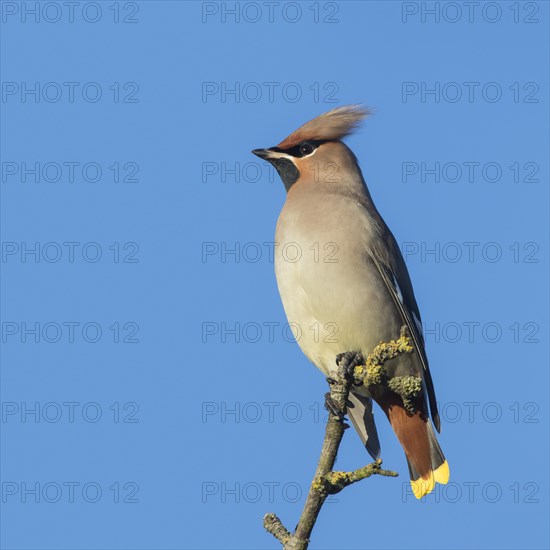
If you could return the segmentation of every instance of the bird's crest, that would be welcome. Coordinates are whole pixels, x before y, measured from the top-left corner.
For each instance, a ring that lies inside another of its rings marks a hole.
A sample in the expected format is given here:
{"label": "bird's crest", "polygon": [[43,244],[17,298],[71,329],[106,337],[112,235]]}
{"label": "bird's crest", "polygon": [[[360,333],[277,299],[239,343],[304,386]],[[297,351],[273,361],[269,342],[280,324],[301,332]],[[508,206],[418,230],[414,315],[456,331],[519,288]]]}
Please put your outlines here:
{"label": "bird's crest", "polygon": [[350,105],[348,106],[341,106],[322,114],[304,124],[283,140],[277,147],[284,149],[294,146],[304,141],[313,140],[339,140],[350,134],[359,126],[363,119],[371,113],[367,108],[359,105]]}

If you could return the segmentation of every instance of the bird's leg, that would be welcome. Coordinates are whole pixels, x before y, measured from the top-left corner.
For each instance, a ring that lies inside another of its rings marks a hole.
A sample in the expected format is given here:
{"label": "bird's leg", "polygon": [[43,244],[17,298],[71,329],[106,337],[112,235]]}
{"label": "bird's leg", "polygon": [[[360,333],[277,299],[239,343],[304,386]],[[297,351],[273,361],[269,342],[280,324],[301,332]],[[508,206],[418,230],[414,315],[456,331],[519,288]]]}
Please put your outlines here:
{"label": "bird's leg", "polygon": [[339,382],[339,377],[338,373],[334,373],[334,376],[328,376],[326,379],[331,391],[325,394],[325,408],[329,413],[336,417],[340,420],[343,420],[346,411],[342,411],[341,407],[337,401],[332,397],[332,393],[337,389]]}
{"label": "bird's leg", "polygon": [[356,381],[354,375],[355,367],[365,364],[365,360],[363,356],[360,352],[346,352],[341,354],[337,355],[336,360],[337,365],[342,366],[345,370],[345,376],[351,381],[354,386],[360,386],[364,383],[361,381]]}
{"label": "bird's leg", "polygon": [[336,364],[343,367],[347,371],[346,374],[351,378],[353,378],[353,370],[356,366],[365,365],[365,360],[363,356],[360,352],[351,351],[343,353],[336,355]]}
{"label": "bird's leg", "polygon": [[325,409],[331,414],[341,420],[343,420],[345,413],[342,412],[340,406],[337,401],[333,399],[330,392],[325,393]]}
{"label": "bird's leg", "polygon": [[354,370],[356,366],[364,364],[364,359],[361,353],[357,352],[345,352],[336,356],[337,371],[327,378],[331,391],[325,395],[325,406],[328,411],[340,420],[344,418],[347,408],[350,404],[347,398],[353,381]]}

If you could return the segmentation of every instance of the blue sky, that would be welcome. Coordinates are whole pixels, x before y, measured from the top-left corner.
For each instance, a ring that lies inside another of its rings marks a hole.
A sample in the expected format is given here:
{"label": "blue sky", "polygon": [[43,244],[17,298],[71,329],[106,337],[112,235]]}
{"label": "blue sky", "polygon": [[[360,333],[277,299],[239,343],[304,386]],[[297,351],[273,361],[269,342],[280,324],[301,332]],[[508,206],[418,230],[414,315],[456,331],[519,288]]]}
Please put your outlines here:
{"label": "blue sky", "polygon": [[[270,549],[279,545],[262,527],[262,515],[275,511],[290,528],[297,522],[316,463],[323,435],[325,378],[304,358],[289,331],[276,287],[271,253],[276,221],[285,199],[284,187],[271,169],[249,153],[251,149],[274,145],[302,123],[337,105],[363,102],[376,112],[348,142],[358,157],[373,198],[404,251],[426,328],[426,342],[442,417],[441,444],[451,465],[451,483],[418,503],[410,493],[405,457],[386,420],[376,413],[385,467],[399,471],[399,479],[375,478],[350,487],[326,504],[313,534],[311,548],[548,549],[548,4],[544,2],[439,3],[429,2],[265,2],[109,1],[68,6],[58,3],[1,2],[2,352],[1,547],[8,549]],[[339,450],[338,469],[354,469],[370,460],[351,430]]]}

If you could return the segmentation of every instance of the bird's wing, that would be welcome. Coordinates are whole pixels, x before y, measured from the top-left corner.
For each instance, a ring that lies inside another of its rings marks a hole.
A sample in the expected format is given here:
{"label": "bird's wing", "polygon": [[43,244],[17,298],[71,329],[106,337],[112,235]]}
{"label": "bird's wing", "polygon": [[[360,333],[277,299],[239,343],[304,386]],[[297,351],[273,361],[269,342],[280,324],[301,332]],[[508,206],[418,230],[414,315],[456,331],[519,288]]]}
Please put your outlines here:
{"label": "bird's wing", "polygon": [[[386,240],[389,250],[369,250],[369,254],[386,285],[410,333],[414,347],[420,358],[423,368],[423,377],[430,406],[432,420],[439,433],[441,428],[435,393],[425,350],[421,318],[414,294],[408,271],[400,250],[392,234],[390,234]],[[383,258],[388,258],[385,262]]]}

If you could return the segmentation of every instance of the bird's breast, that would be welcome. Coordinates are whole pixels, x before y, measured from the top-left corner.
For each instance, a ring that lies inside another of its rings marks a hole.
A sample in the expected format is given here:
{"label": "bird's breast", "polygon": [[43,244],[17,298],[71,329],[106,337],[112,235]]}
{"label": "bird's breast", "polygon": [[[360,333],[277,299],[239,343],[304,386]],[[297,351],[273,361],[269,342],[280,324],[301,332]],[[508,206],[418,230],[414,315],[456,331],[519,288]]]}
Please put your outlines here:
{"label": "bird's breast", "polygon": [[361,351],[367,354],[379,341],[399,336],[399,320],[387,294],[387,290],[368,254],[369,244],[374,235],[368,212],[360,205],[343,199],[331,201],[324,197],[310,197],[309,200],[287,201],[279,219],[276,233],[275,268],[278,287],[288,321],[302,350],[310,360],[327,374],[334,366],[335,356],[345,351]]}

